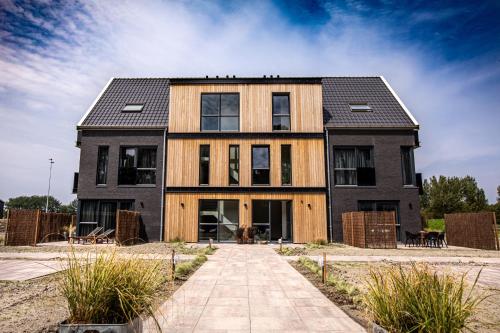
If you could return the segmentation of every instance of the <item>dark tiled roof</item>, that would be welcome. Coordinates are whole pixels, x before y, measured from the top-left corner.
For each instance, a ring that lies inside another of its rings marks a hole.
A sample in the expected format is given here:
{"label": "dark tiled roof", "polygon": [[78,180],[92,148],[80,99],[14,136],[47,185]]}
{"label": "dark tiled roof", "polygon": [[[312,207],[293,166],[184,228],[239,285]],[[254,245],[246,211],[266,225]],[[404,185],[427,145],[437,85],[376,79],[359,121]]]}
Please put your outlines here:
{"label": "dark tiled roof", "polygon": [[[408,128],[417,126],[403,108],[381,77],[330,77],[322,79],[323,91],[323,111],[324,123],[326,127],[341,128]],[[372,112],[352,112],[349,105],[351,103],[367,103],[371,108]]]}
{"label": "dark tiled roof", "polygon": [[[127,127],[134,128],[141,127],[145,128],[152,127],[166,127],[168,122],[169,88],[169,79],[165,78],[114,78],[79,126],[84,127]],[[123,107],[127,104],[144,104],[144,109],[140,112],[122,112]]]}

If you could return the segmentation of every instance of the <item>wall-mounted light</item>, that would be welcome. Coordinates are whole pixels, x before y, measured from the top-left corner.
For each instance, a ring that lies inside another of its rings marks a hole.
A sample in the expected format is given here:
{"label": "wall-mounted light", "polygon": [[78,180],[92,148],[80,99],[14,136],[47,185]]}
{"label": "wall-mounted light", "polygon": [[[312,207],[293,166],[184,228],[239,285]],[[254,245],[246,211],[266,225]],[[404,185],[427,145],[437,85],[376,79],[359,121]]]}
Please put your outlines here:
{"label": "wall-mounted light", "polygon": [[141,208],[144,208],[144,204],[141,200],[140,204]]}
{"label": "wall-mounted light", "polygon": [[413,208],[413,207],[412,203],[409,203],[409,209],[412,210]]}
{"label": "wall-mounted light", "polygon": [[247,203],[244,203],[244,208],[247,209],[248,209],[248,207]]}
{"label": "wall-mounted light", "polygon": [[184,203],[180,203],[181,206],[184,210]]}
{"label": "wall-mounted light", "polygon": [[303,200],[300,201],[302,205],[304,202]]}
{"label": "wall-mounted light", "polygon": [[310,203],[307,204],[307,205],[309,209],[312,209],[312,207]]}

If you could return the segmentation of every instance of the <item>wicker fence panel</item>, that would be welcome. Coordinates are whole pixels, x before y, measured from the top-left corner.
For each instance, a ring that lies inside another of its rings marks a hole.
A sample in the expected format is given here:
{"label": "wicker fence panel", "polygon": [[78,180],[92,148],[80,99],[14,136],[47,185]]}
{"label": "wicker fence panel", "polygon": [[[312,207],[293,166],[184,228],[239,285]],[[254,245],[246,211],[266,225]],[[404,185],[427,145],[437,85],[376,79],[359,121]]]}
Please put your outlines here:
{"label": "wicker fence panel", "polygon": [[395,212],[387,212],[384,211],[380,212],[364,212],[366,247],[371,248],[397,248],[396,233],[396,221]]}
{"label": "wicker fence panel", "polygon": [[140,223],[140,212],[122,210],[118,210],[116,216],[116,223],[115,238],[117,243],[121,245],[129,245],[134,244],[139,241]]}
{"label": "wicker fence panel", "polygon": [[73,218],[73,214],[61,213],[54,213],[50,212],[48,213],[42,212],[40,215],[37,242],[47,242],[60,241],[64,239],[63,233],[65,228],[67,228],[71,225]]}
{"label": "wicker fence panel", "polygon": [[343,235],[344,243],[348,245],[363,248],[396,248],[396,221],[394,212],[348,212],[342,214],[343,230]]}
{"label": "wicker fence panel", "polygon": [[37,228],[40,211],[38,210],[25,210],[9,209],[5,245],[10,246],[19,246],[36,245],[36,240]]}
{"label": "wicker fence panel", "polygon": [[495,214],[492,212],[485,212],[483,213],[465,213],[445,214],[445,227],[447,243],[450,245],[489,250],[500,250],[498,235],[497,235]]}

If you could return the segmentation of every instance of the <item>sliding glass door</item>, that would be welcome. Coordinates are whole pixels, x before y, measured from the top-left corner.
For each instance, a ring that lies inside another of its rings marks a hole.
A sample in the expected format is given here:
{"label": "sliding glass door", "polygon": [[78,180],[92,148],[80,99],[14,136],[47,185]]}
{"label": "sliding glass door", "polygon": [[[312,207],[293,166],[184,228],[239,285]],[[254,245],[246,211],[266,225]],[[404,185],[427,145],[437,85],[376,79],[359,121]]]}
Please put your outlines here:
{"label": "sliding glass door", "polygon": [[199,200],[199,230],[198,235],[199,241],[209,240],[211,238],[218,241],[235,241],[235,235],[239,225],[239,200]]}
{"label": "sliding glass door", "polygon": [[292,201],[288,200],[252,200],[252,226],[256,228],[256,238],[259,240],[275,241],[281,238],[284,241],[292,241]]}

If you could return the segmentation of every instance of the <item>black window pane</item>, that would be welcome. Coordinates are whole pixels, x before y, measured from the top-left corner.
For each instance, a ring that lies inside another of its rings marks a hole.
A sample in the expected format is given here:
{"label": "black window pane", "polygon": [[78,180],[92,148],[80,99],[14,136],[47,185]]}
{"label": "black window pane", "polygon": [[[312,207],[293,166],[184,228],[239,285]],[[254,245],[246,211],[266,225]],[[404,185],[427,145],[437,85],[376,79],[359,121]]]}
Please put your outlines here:
{"label": "black window pane", "polygon": [[119,170],[118,180],[118,184],[121,185],[134,185],[136,184],[137,176],[137,169],[133,167],[121,167]]}
{"label": "black window pane", "polygon": [[266,200],[256,200],[252,201],[252,225],[263,223],[267,224],[270,222],[269,219],[269,206],[270,202]]}
{"label": "black window pane", "polygon": [[219,117],[202,117],[202,122],[201,126],[202,126],[201,130],[204,131],[215,131],[219,130]]}
{"label": "black window pane", "polygon": [[99,147],[98,150],[98,156],[97,177],[96,182],[99,186],[99,184],[106,184],[107,182],[108,157],[108,151],[109,151],[108,147]]}
{"label": "black window pane", "polygon": [[238,124],[239,120],[239,117],[221,117],[221,131],[237,131],[239,128]]}
{"label": "black window pane", "polygon": [[373,158],[372,153],[372,148],[358,148],[357,159],[357,167],[362,168],[373,168],[374,166]]}
{"label": "black window pane", "polygon": [[288,116],[273,116],[273,130],[290,130],[290,117]]}
{"label": "black window pane", "polygon": [[289,101],[289,96],[287,95],[273,95],[273,115],[288,115],[290,114]]}
{"label": "black window pane", "polygon": [[239,146],[230,146],[229,149],[229,184],[232,185],[238,185],[239,183]]}
{"label": "black window pane", "polygon": [[136,149],[134,148],[122,148],[121,151],[121,159],[120,166],[123,167],[135,167],[136,165],[135,166]]}
{"label": "black window pane", "polygon": [[403,184],[406,185],[415,185],[415,178],[413,156],[413,151],[411,147],[403,147],[401,150],[402,167],[403,179]]}
{"label": "black window pane", "polygon": [[375,169],[371,167],[360,167],[362,168],[357,168],[357,185],[360,186],[374,186],[376,185],[375,178]]}
{"label": "black window pane", "polygon": [[252,183],[255,185],[269,185],[270,183],[270,174],[269,169],[257,169],[252,171]]}
{"label": "black window pane", "polygon": [[218,220],[218,201],[216,200],[200,200],[200,223],[206,223],[217,224]]}
{"label": "black window pane", "polygon": [[218,226],[215,222],[215,224],[202,225],[201,223],[199,226],[199,239],[200,241],[212,239],[215,240],[217,239],[217,230]]}
{"label": "black window pane", "polygon": [[129,211],[133,210],[133,202],[129,201],[123,201],[119,203],[119,209],[122,210],[129,210]]}
{"label": "black window pane", "polygon": [[252,150],[252,166],[254,169],[257,168],[269,168],[269,147],[253,147]]}
{"label": "black window pane", "polygon": [[155,184],[156,182],[156,171],[154,170],[137,170],[137,184]]}
{"label": "black window pane", "polygon": [[239,114],[239,94],[222,94],[221,97],[221,115],[224,116],[238,116]]}
{"label": "black window pane", "polygon": [[202,102],[202,115],[219,115],[220,105],[220,95],[218,94],[204,94],[201,96]]}
{"label": "black window pane", "polygon": [[375,207],[374,202],[370,201],[360,201],[358,204],[358,211],[374,211],[375,209]]}
{"label": "black window pane", "polygon": [[200,148],[200,164],[199,169],[200,167],[199,176],[199,181],[200,185],[208,185],[209,183],[209,175],[210,153],[210,146],[208,145],[201,145]]}
{"label": "black window pane", "polygon": [[356,185],[356,170],[335,170],[335,185]]}
{"label": "black window pane", "polygon": [[352,169],[356,168],[356,158],[355,149],[335,149],[334,152],[334,162],[335,168],[348,168]]}
{"label": "black window pane", "polygon": [[289,145],[282,145],[281,148],[281,175],[282,185],[291,185],[292,180],[291,151],[291,146]]}
{"label": "black window pane", "polygon": [[137,167],[140,168],[156,168],[156,148],[139,148],[138,151],[138,158]]}

